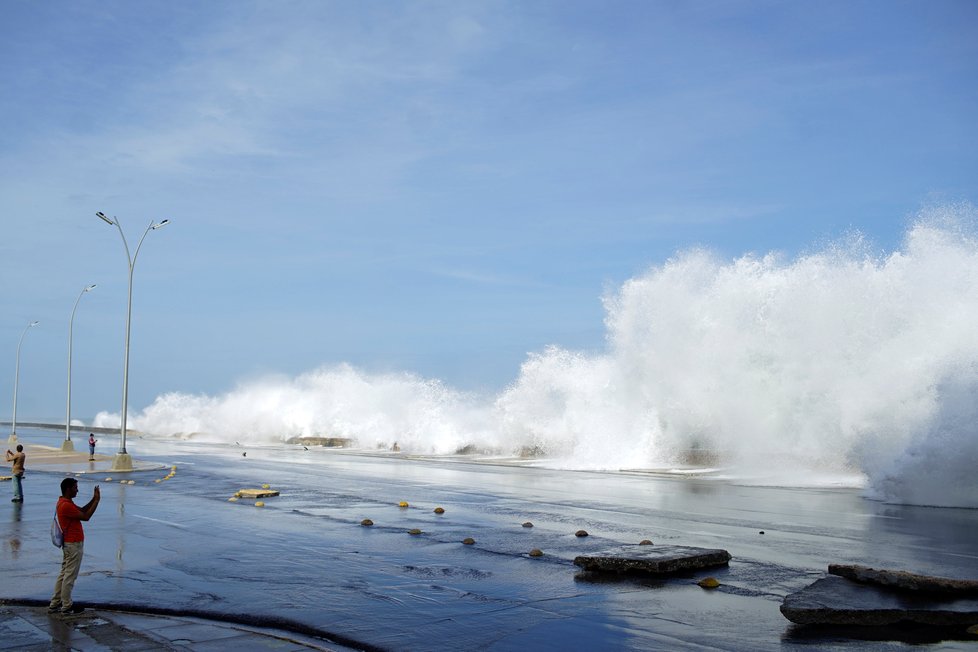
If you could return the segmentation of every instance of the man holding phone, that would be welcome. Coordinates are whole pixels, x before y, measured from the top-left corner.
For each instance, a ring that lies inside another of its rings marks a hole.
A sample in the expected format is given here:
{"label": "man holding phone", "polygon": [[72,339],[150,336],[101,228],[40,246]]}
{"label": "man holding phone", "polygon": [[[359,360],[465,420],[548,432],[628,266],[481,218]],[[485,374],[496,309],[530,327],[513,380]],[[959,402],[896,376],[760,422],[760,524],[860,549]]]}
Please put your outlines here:
{"label": "man holding phone", "polygon": [[95,486],[92,499],[83,507],[77,507],[72,500],[78,493],[78,484],[75,478],[65,478],[61,483],[61,492],[56,509],[56,517],[64,535],[62,565],[48,609],[49,613],[75,614],[82,612],[84,608],[73,603],[71,594],[79,572],[83,555],[84,533],[81,522],[90,520],[100,502],[100,486]]}

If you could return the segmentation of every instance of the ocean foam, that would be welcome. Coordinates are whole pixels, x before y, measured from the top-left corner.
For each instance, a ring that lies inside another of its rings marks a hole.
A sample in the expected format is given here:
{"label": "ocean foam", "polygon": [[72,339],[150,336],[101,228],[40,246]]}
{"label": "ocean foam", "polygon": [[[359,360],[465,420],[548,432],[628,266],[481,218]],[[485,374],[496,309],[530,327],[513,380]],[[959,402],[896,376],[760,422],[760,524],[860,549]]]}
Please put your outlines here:
{"label": "ocean foam", "polygon": [[[551,347],[529,356],[512,385],[496,397],[478,397],[458,392],[438,381],[407,374],[369,375],[346,365],[320,368],[297,377],[256,380],[218,397],[166,394],[133,418],[130,427],[151,432],[232,441],[279,441],[299,434],[350,438],[365,448],[386,447],[397,441],[404,452],[451,454],[465,447],[514,454],[529,451],[545,454],[548,465],[577,469],[636,469],[677,465],[719,465],[730,475],[763,483],[810,485],[817,478],[865,477],[867,497],[894,502],[978,508],[978,407],[978,249],[976,209],[968,204],[926,210],[908,230],[898,252],[875,254],[858,235],[789,261],[775,254],[724,261],[706,250],[688,250],[632,279],[606,298],[607,350],[597,355]],[[119,425],[119,415],[100,414],[94,425]]]}

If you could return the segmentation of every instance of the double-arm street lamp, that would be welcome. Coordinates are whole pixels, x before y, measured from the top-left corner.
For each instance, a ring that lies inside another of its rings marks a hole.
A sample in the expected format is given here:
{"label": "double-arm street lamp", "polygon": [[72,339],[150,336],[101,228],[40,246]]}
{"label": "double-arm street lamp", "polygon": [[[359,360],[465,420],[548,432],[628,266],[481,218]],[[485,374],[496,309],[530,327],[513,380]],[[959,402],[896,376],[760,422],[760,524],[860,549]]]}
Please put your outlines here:
{"label": "double-arm street lamp", "polygon": [[30,322],[24,330],[18,344],[16,357],[13,401],[12,430],[8,443],[17,443],[16,427],[17,398],[19,379],[19,371],[21,347],[28,330],[40,323],[36,320]]}
{"label": "double-arm street lamp", "polygon": [[120,448],[114,459],[112,469],[114,471],[129,471],[133,470],[131,457],[126,450],[128,387],[128,375],[130,343],[133,273],[135,262],[144,239],[151,230],[156,230],[169,223],[169,220],[165,219],[160,222],[151,222],[144,232],[137,245],[135,252],[131,256],[125,236],[117,218],[109,218],[102,212],[96,212],[97,216],[108,224],[116,226],[124,244],[129,267],[126,330],[121,421],[121,437]]}
{"label": "double-arm street lamp", "polygon": [[85,287],[78,296],[72,310],[69,322],[68,341],[67,384],[66,419],[66,436],[62,446],[62,451],[73,451],[74,447],[70,437],[71,417],[71,410],[72,354],[72,337],[73,321],[76,309],[83,295],[96,287],[95,283]]}

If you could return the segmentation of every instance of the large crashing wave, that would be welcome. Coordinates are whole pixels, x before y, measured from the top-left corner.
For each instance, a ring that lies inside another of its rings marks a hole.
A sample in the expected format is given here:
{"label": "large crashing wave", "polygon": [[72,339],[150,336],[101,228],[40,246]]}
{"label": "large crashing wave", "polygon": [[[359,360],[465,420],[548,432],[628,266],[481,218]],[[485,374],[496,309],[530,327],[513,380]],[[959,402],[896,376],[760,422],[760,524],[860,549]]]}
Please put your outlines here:
{"label": "large crashing wave", "polygon": [[[864,474],[871,498],[917,504],[978,507],[978,286],[978,216],[973,206],[960,205],[928,210],[909,228],[900,250],[881,256],[857,236],[789,261],[774,254],[725,261],[704,250],[687,251],[633,279],[605,299],[608,346],[600,355],[553,348],[528,356],[516,381],[499,396],[486,398],[459,393],[441,383],[408,375],[368,375],[345,365],[317,370],[292,379],[270,379],[243,385],[221,397],[166,394],[132,420],[131,427],[157,433],[198,433],[220,440],[279,440],[299,434],[348,437],[369,448],[397,441],[404,451],[451,453],[467,445],[510,452],[530,449],[544,452],[558,467],[598,469],[644,468],[713,459],[730,473],[787,484],[802,484],[844,473]],[[119,415],[100,414],[96,425],[118,425]]]}

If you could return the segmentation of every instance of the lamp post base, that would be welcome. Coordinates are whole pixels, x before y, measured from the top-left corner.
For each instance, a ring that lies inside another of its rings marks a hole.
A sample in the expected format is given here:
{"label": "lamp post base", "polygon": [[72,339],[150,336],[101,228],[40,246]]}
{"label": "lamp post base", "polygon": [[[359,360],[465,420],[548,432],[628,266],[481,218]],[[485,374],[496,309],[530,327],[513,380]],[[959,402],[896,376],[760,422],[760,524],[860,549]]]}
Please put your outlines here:
{"label": "lamp post base", "polygon": [[122,452],[116,454],[110,471],[119,472],[133,471],[132,457],[127,453],[120,453]]}
{"label": "lamp post base", "polygon": [[8,444],[16,444],[18,443],[18,439],[16,433],[11,433],[11,434],[8,439]]}
{"label": "lamp post base", "polygon": [[60,449],[64,452],[72,452],[75,450],[72,440],[64,440]]}

